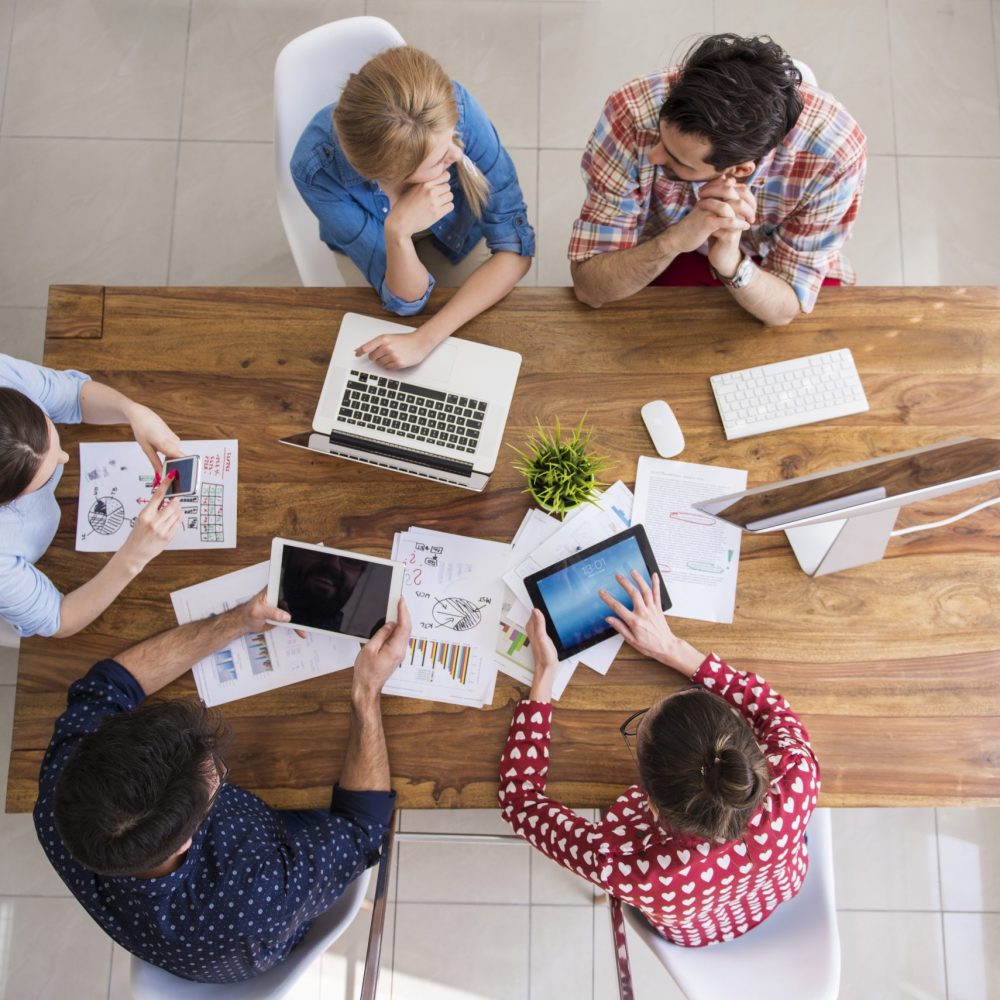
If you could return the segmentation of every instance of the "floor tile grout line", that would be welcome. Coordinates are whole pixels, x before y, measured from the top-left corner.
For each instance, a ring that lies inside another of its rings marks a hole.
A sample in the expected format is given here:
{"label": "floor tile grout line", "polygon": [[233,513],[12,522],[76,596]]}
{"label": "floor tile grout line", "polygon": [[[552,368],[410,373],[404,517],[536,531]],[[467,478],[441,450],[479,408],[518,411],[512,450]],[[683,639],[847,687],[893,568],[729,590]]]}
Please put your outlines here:
{"label": "floor tile grout line", "polygon": [[997,100],[998,114],[1000,114],[1000,53],[997,46],[998,32],[998,26],[996,16],[996,3],[990,3],[989,10],[993,41],[994,57],[994,75],[997,87]]}
{"label": "floor tile grout line", "polygon": [[161,136],[111,135],[93,136],[81,135],[34,134],[12,133],[2,132],[0,138],[23,140],[60,140],[80,142],[88,141],[170,143],[180,142],[195,144],[209,144],[207,143],[242,145],[273,145],[273,139],[239,139]]}
{"label": "floor tile grout line", "polygon": [[943,912],[941,918],[941,935],[942,957],[942,966],[944,975],[945,995],[945,1000],[951,1000],[950,987],[948,969],[947,946],[947,933]]}
{"label": "floor tile grout line", "polygon": [[[541,136],[542,74],[542,11],[540,5],[537,12],[536,26],[537,30],[537,67],[536,80],[537,84],[536,105],[535,181],[535,225],[540,232],[541,226],[541,210],[542,204],[541,181]],[[539,287],[539,278],[540,262],[537,245],[533,265],[535,276],[534,286]]]}
{"label": "floor tile grout line", "polygon": [[596,1000],[596,977],[597,955],[596,933],[597,929],[596,924],[598,907],[591,902],[591,932],[592,948],[591,977],[592,981],[591,1000]]}
{"label": "floor tile grout line", "polygon": [[[67,900],[76,900],[72,894],[34,894],[12,893],[0,893],[0,900],[9,899],[44,899]],[[4,814],[7,815],[29,815],[27,814]]]}
{"label": "floor tile grout line", "polygon": [[515,907],[536,906],[540,908],[573,910],[571,909],[592,909],[592,904],[588,902],[580,903],[530,903],[523,900],[515,901],[493,901],[485,899],[469,900],[419,900],[407,899],[397,901],[398,906],[457,906],[476,907],[480,906],[495,907]]}
{"label": "floor tile grout line", "polygon": [[1000,915],[1000,911],[972,911],[904,908],[900,909],[876,908],[838,907],[836,912],[853,914],[862,913],[893,914],[926,915],[949,914],[957,913],[962,914],[971,914]]}
{"label": "floor tile grout line", "polygon": [[944,973],[945,994],[946,1000],[950,997],[947,956],[947,944],[943,906],[944,902],[944,887],[941,872],[941,853],[938,809],[934,807],[935,846],[936,868],[938,883],[938,894],[941,907],[939,919],[942,953],[942,961]]}
{"label": "floor tile grout line", "polygon": [[933,810],[934,817],[935,837],[935,851],[936,869],[938,888],[939,910],[944,912],[944,884],[942,874],[941,858],[940,835],[938,810],[935,806]]}
{"label": "floor tile grout line", "polygon": [[184,113],[187,85],[187,73],[189,61],[193,0],[188,0],[188,11],[181,93],[181,103],[177,130],[174,179],[170,227],[168,239],[165,285],[171,285],[172,255],[173,242],[176,226],[177,204],[179,185],[179,170],[181,154]]}
{"label": "floor tile grout line", "polygon": [[[527,903],[523,901],[457,900],[398,899],[393,902],[398,906],[453,906],[474,907],[478,906],[499,907],[522,907],[529,906],[557,910],[601,909],[597,901],[576,903],[555,903],[547,902]],[[837,913],[862,913],[931,915],[935,914],[980,915],[1000,916],[1000,909],[969,909],[915,908],[911,907],[891,908],[837,907]],[[15,893],[2,893],[0,898],[62,898],[73,899],[73,895],[38,895]]]}
{"label": "floor tile grout line", "polygon": [[893,125],[894,171],[896,182],[897,232],[899,244],[900,277],[902,285],[906,283],[906,259],[905,244],[903,234],[903,217],[899,146],[898,125],[896,113],[895,90],[893,71],[893,52],[891,22],[889,7],[890,0],[884,0],[884,8],[886,23],[889,70],[889,101]]}
{"label": "floor tile grout line", "polygon": [[[393,888],[393,901],[394,905],[393,916],[393,937],[390,964],[391,975],[389,993],[389,1000],[394,1000],[396,983],[395,970],[398,917],[398,887],[401,864],[400,853],[397,849],[395,869],[391,876],[394,881]],[[403,810],[400,810],[397,828],[402,829]],[[366,12],[367,10],[367,0],[366,1]]]}
{"label": "floor tile grout line", "polygon": [[107,996],[107,1000],[111,1000],[112,976],[114,953],[114,943],[112,940],[108,965],[108,975]]}
{"label": "floor tile grout line", "polygon": [[2,137],[2,127],[6,109],[6,104],[8,96],[8,85],[10,74],[11,57],[13,52],[13,43],[17,19],[18,0],[14,0],[11,16],[11,28],[2,83],[3,87],[3,101],[0,107],[0,137]]}
{"label": "floor tile grout line", "polygon": [[[234,139],[218,138],[110,135],[105,136],[5,133],[0,130],[0,139],[33,140],[61,140],[75,142],[133,142],[234,145],[273,145],[273,139]],[[897,159],[937,159],[978,161],[1000,161],[1000,149],[995,153],[873,152],[869,150],[869,157],[893,157]],[[583,147],[570,145],[554,146],[509,145],[505,147],[508,151],[572,153],[582,154]]]}
{"label": "floor tile grout line", "polygon": [[532,960],[533,938],[533,913],[534,907],[532,889],[532,873],[531,858],[529,854],[528,875],[528,900],[529,904],[528,913],[528,936],[527,959],[527,990],[528,1000],[534,1000],[532,986]]}
{"label": "floor tile grout line", "polygon": [[[541,148],[541,110],[542,84],[541,80],[542,70],[542,23],[541,8],[537,10],[536,25],[537,53],[536,82],[536,150]],[[536,191],[537,189],[537,161],[536,163]],[[538,211],[538,205],[535,210]]]}

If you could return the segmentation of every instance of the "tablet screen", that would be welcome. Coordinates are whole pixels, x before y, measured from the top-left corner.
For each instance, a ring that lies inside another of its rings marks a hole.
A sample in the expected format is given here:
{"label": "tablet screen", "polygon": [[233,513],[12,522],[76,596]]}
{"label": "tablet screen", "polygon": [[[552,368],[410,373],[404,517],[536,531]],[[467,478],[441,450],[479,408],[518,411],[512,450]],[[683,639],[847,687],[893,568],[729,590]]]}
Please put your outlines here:
{"label": "tablet screen", "polygon": [[613,633],[605,620],[612,612],[597,593],[602,587],[631,611],[632,601],[614,576],[619,572],[631,580],[631,569],[637,569],[650,584],[651,579],[646,558],[635,535],[631,533],[619,541],[584,556],[580,561],[572,561],[549,575],[537,579],[537,587],[559,640],[559,644],[564,650],[579,649],[599,637],[604,637]]}
{"label": "tablet screen", "polygon": [[282,549],[277,605],[291,615],[291,623],[368,639],[385,623],[394,566],[322,551],[285,544]]}

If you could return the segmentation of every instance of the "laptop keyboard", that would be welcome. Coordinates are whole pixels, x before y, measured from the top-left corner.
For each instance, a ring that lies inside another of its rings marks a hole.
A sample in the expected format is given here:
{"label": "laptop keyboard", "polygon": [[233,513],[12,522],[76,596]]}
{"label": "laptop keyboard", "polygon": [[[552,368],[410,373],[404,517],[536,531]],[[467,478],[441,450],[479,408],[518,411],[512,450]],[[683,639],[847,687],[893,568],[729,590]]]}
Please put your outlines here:
{"label": "laptop keyboard", "polygon": [[475,453],[487,408],[487,402],[407,383],[385,376],[351,370],[341,402],[338,418],[345,423],[388,433],[403,438],[447,447],[453,450]]}

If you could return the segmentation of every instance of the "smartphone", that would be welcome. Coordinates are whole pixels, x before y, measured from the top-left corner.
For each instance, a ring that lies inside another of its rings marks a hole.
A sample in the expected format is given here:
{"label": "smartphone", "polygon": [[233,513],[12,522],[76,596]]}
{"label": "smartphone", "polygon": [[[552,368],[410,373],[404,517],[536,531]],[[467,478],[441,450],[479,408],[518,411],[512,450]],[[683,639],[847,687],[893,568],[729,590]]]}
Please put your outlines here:
{"label": "smartphone", "polygon": [[166,496],[190,496],[198,493],[200,486],[201,465],[200,456],[188,456],[178,459],[169,459],[165,462],[164,473],[164,479],[172,472],[176,472],[176,476],[172,481],[166,492]]}

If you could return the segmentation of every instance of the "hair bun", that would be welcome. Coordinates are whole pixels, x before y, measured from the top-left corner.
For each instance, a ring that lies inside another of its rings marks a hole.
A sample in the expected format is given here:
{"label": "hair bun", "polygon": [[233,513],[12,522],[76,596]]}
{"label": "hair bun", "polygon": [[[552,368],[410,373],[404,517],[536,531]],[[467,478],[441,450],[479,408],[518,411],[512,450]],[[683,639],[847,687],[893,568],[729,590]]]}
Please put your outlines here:
{"label": "hair bun", "polygon": [[727,807],[735,809],[745,808],[757,798],[760,788],[760,780],[745,753],[735,746],[716,744],[706,756],[702,771],[706,790]]}

